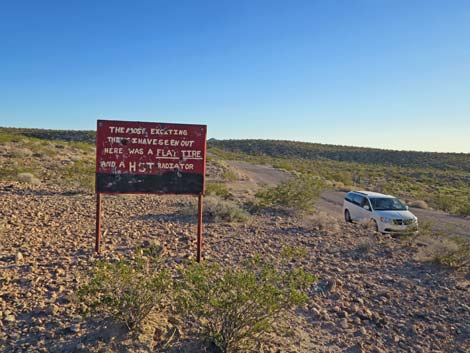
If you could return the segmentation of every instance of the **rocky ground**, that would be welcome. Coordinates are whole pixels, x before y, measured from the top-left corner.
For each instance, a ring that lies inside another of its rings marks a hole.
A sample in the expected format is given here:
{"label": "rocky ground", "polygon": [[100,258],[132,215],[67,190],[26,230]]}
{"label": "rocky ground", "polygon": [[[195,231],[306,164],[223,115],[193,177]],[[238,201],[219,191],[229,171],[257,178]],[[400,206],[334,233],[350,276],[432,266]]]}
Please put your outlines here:
{"label": "rocky ground", "polygon": [[[323,215],[302,216],[271,212],[264,212],[243,223],[208,223],[204,225],[204,260],[217,262],[226,266],[235,266],[248,256],[258,254],[271,259],[277,259],[284,244],[307,248],[307,257],[300,263],[320,278],[311,289],[309,304],[290,314],[287,324],[291,329],[287,333],[275,335],[259,350],[272,352],[470,352],[470,279],[469,274],[414,261],[419,244],[406,239],[396,239],[375,233],[360,225],[343,224]],[[176,332],[172,318],[153,316],[139,333],[128,334],[117,326],[100,327],[96,318],[83,318],[83,304],[78,299],[76,292],[98,258],[117,258],[127,256],[137,245],[159,243],[164,249],[162,257],[169,268],[195,255],[195,217],[181,216],[181,211],[195,206],[195,198],[186,196],[103,196],[103,255],[94,254],[95,199],[93,194],[73,193],[51,186],[34,186],[12,182],[0,183],[1,225],[0,246],[0,350],[7,352],[122,352],[195,351],[192,345],[184,342],[184,332]],[[166,345],[162,337],[171,337],[172,343]]]}

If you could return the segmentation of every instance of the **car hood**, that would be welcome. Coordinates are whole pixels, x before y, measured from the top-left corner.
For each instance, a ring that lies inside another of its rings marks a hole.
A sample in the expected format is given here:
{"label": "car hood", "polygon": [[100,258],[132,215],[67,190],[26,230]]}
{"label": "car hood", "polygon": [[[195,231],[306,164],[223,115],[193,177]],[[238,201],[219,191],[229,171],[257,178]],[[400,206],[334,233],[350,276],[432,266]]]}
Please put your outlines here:
{"label": "car hood", "polygon": [[389,210],[385,210],[383,211],[375,211],[375,215],[376,214],[381,217],[385,217],[393,219],[414,219],[416,218],[410,211],[406,210],[401,211]]}

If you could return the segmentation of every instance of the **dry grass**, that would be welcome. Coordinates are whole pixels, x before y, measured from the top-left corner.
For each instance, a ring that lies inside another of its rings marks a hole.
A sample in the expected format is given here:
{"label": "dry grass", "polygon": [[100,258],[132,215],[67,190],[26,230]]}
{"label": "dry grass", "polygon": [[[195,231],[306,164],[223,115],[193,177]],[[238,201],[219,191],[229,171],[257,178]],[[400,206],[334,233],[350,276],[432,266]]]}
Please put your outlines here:
{"label": "dry grass", "polygon": [[441,265],[453,268],[465,268],[470,269],[470,241],[461,237],[450,237],[425,235],[420,237],[419,241],[425,244],[418,252],[415,256],[415,260],[423,262],[432,262]]}
{"label": "dry grass", "polygon": [[[203,216],[206,221],[219,223],[224,222],[246,222],[249,218],[249,214],[236,203],[232,201],[222,199],[216,196],[208,196],[204,198],[203,209]],[[182,210],[181,215],[185,217],[192,217],[197,214],[197,205],[192,204],[184,210]]]}
{"label": "dry grass", "polygon": [[361,254],[367,254],[371,253],[372,249],[373,249],[377,242],[375,238],[370,236],[369,237],[365,239],[360,242],[359,243],[356,248],[356,251]]}
{"label": "dry grass", "polygon": [[301,223],[304,228],[325,231],[330,234],[336,234],[340,232],[341,228],[338,219],[324,212],[316,212],[303,218]]}
{"label": "dry grass", "polygon": [[41,183],[39,179],[35,177],[32,173],[19,173],[17,176],[18,181],[20,182],[27,183],[35,185],[39,185]]}
{"label": "dry grass", "polygon": [[409,206],[412,207],[423,209],[428,209],[429,207],[427,203],[425,201],[421,200],[417,200],[409,203]]}

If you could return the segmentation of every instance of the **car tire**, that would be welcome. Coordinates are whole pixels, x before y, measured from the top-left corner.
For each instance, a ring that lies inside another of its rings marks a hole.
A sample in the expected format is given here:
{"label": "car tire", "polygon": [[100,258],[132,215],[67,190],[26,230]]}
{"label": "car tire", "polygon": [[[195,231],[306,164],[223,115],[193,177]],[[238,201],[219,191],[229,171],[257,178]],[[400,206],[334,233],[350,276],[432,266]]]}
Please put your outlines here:
{"label": "car tire", "polygon": [[379,232],[378,224],[376,220],[375,219],[371,219],[371,222],[372,228],[375,232]]}
{"label": "car tire", "polygon": [[348,223],[352,223],[352,220],[349,210],[346,209],[344,213],[345,221]]}

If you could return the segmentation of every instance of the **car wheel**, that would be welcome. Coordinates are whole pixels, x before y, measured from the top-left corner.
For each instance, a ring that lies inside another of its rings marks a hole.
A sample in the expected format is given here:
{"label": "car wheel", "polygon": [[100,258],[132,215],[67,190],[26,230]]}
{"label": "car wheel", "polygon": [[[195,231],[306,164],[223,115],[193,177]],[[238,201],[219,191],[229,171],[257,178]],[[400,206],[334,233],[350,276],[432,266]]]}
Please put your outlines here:
{"label": "car wheel", "polygon": [[349,223],[353,222],[352,221],[351,216],[349,210],[346,209],[344,213],[345,221]]}
{"label": "car wheel", "polygon": [[371,223],[372,227],[373,228],[375,232],[379,232],[379,230],[377,222],[375,219],[371,219]]}

